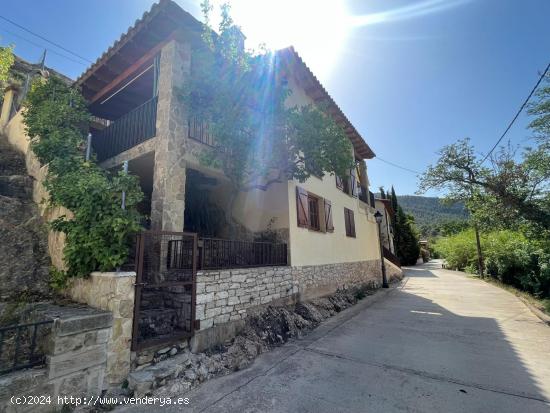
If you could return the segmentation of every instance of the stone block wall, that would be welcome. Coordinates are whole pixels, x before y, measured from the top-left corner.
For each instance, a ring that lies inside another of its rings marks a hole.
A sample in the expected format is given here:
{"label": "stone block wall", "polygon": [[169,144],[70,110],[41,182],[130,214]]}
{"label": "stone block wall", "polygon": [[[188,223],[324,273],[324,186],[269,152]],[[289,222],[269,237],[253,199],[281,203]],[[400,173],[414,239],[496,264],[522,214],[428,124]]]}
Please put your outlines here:
{"label": "stone block wall", "polygon": [[106,373],[106,384],[113,386],[122,383],[130,371],[131,349],[135,287],[135,272],[93,272],[90,277],[73,279],[72,283],[66,291],[66,295],[75,301],[87,304],[92,307],[112,312],[113,322],[112,333],[108,340],[107,368]]}
{"label": "stone block wall", "polygon": [[[374,286],[380,286],[382,281],[380,260],[370,260],[366,261],[311,266],[293,267],[268,267],[213,271],[198,271],[197,279],[196,319],[200,321],[200,331],[204,330],[230,322],[242,320],[247,317],[247,312],[253,308],[279,300],[298,300],[309,299],[333,293],[340,288],[345,288],[355,285],[370,284]],[[387,265],[388,275],[394,278],[399,276],[400,269],[396,267],[392,269]]]}
{"label": "stone block wall", "polygon": [[[99,396],[102,392],[106,366],[109,339],[112,325],[112,318],[111,313],[83,307],[61,307],[51,306],[44,313],[45,318],[56,318],[46,344],[46,367],[39,369],[32,369],[17,371],[0,377],[0,412],[43,412],[58,411],[62,406],[58,404],[58,396],[88,397]],[[18,397],[29,396],[50,396],[50,403],[41,405],[14,405],[10,400],[12,396]]]}
{"label": "stone block wall", "polygon": [[248,309],[279,299],[286,298],[298,293],[298,285],[294,282],[291,267],[261,267],[257,268],[214,271],[201,271],[197,273],[196,319],[200,321],[201,330],[232,321],[236,321],[245,318]]}

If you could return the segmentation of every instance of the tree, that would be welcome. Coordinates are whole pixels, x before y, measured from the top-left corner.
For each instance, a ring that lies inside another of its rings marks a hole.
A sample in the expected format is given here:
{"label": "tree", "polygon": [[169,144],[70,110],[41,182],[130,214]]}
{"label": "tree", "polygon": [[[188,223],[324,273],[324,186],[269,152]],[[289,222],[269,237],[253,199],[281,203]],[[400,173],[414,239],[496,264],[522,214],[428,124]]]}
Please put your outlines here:
{"label": "tree", "polygon": [[394,244],[397,257],[398,257],[403,265],[414,265],[419,257],[420,251],[418,234],[413,216],[405,213],[398,203],[394,187],[392,185],[390,200],[394,213],[392,217],[392,225],[394,236]]}
{"label": "tree", "polygon": [[380,199],[387,199],[386,192],[385,194],[384,187],[382,186],[379,187],[380,195]]}
{"label": "tree", "polygon": [[398,206],[395,223],[396,225],[394,240],[396,244],[396,254],[403,265],[415,265],[420,253],[418,234],[415,228],[414,218],[412,215],[406,214],[400,206]]}
{"label": "tree", "polygon": [[255,52],[247,51],[242,47],[240,29],[232,22],[229,4],[222,5],[218,35],[207,26],[212,7],[208,1],[203,1],[202,6],[206,22],[202,45],[193,51],[194,55],[189,83],[181,90],[181,97],[187,104],[192,116],[209,125],[209,131],[215,138],[216,145],[200,154],[202,164],[220,169],[230,182],[232,195],[226,210],[226,219],[231,226],[234,221],[232,216],[233,206],[238,193],[256,189],[265,191],[273,184],[293,179],[303,182],[313,174],[334,174],[345,176],[353,165],[352,145],[345,132],[327,113],[323,104],[288,107],[287,100],[291,92],[286,81],[287,69],[277,54],[266,50]]}

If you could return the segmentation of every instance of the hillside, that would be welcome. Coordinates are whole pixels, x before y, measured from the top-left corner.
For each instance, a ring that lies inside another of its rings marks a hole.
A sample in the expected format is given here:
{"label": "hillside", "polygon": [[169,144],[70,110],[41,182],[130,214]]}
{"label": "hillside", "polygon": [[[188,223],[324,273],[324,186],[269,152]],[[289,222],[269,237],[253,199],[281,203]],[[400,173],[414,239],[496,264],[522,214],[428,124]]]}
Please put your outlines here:
{"label": "hillside", "polygon": [[423,236],[431,235],[435,235],[434,230],[442,223],[451,221],[464,220],[469,216],[463,204],[459,203],[452,205],[445,205],[440,202],[440,198],[434,197],[429,197],[405,195],[403,196],[398,196],[398,201],[404,211],[414,216],[417,225]]}

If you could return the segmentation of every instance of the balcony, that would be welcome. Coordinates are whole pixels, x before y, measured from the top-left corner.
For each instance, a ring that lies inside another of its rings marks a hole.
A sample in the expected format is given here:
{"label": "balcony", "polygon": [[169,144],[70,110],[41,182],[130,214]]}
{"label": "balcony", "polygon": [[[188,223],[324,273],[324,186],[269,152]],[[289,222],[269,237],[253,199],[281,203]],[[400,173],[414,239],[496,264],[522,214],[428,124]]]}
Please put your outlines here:
{"label": "balcony", "polygon": [[92,137],[92,146],[97,156],[97,160],[101,162],[134,147],[147,140],[155,136],[156,132],[157,102],[156,96],[131,111],[123,115],[114,121],[110,122],[108,126],[101,130]]}

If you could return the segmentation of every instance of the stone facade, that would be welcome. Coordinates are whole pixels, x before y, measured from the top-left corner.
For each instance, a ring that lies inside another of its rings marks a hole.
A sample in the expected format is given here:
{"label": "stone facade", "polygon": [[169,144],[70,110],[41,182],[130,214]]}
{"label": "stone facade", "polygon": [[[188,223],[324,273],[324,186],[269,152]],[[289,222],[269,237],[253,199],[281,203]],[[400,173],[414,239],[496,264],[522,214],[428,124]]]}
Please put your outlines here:
{"label": "stone facade", "polygon": [[108,345],[106,383],[112,387],[123,382],[130,370],[132,330],[135,288],[135,272],[129,272],[93,272],[89,278],[75,278],[65,294],[77,302],[86,303],[92,307],[112,312],[113,322],[112,334],[108,337]]}
{"label": "stone facade", "polygon": [[[107,357],[108,342],[111,332],[112,318],[110,313],[87,308],[61,307],[51,306],[44,314],[46,318],[56,318],[46,344],[46,368],[24,370],[11,373],[0,377],[0,412],[48,412],[61,409],[57,402],[57,396],[89,397],[98,396],[102,393]],[[51,396],[51,404],[19,405],[13,405],[9,399],[13,396]]]}
{"label": "stone facade", "polygon": [[151,204],[151,218],[152,230],[182,231],[184,227],[186,164],[184,158],[188,133],[187,117],[185,107],[177,96],[178,88],[183,86],[186,77],[190,71],[191,61],[191,48],[189,43],[184,43],[177,40],[172,40],[161,50],[158,97],[156,132],[157,136],[157,142],[155,150],[155,156],[152,199]]}

